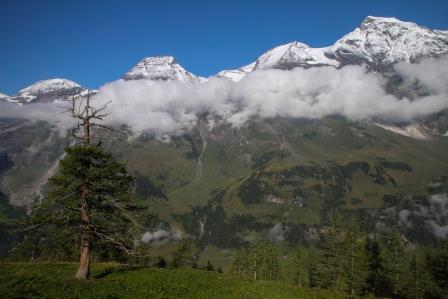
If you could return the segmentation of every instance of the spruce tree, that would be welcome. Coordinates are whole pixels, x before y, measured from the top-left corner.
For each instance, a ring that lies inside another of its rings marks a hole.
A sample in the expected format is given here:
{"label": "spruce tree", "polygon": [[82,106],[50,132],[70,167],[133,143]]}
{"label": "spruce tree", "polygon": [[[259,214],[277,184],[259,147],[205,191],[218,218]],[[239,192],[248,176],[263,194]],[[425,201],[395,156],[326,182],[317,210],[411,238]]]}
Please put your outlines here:
{"label": "spruce tree", "polygon": [[440,289],[444,297],[448,297],[448,240],[442,240],[438,245],[433,254],[427,257],[428,260],[427,265],[428,269],[431,274],[432,278]]}
{"label": "spruce tree", "polygon": [[348,223],[345,233],[345,240],[346,240],[344,257],[346,260],[346,277],[348,289],[351,298],[364,293],[366,286],[367,273],[366,268],[365,238],[364,237],[359,230],[357,222],[352,218]]}
{"label": "spruce tree", "polygon": [[383,258],[382,251],[381,253],[382,247],[380,241],[375,233],[372,238],[367,238],[365,243],[366,253],[366,269],[367,273],[366,282],[366,291],[377,296],[381,296],[386,294],[388,289],[389,290],[387,277],[385,275],[385,271]]}
{"label": "spruce tree", "polygon": [[[124,164],[115,161],[111,153],[106,152],[100,147],[84,147],[77,146],[67,148],[65,157],[60,162],[58,173],[50,179],[51,191],[35,209],[30,220],[38,226],[49,224],[52,228],[46,232],[56,231],[62,236],[58,240],[73,241],[72,245],[80,244],[81,250],[80,268],[76,278],[88,278],[90,273],[91,248],[93,244],[104,242],[128,254],[133,253],[134,240],[136,236],[132,227],[138,223],[133,213],[140,209],[132,196],[132,187],[133,177],[129,175]],[[56,239],[53,232],[53,239]]]}
{"label": "spruce tree", "polygon": [[195,261],[196,261],[194,256],[193,249],[193,244],[192,240],[188,239],[183,239],[177,246],[177,247],[171,254],[172,257],[171,268],[177,268],[189,266],[192,266]]}
{"label": "spruce tree", "polygon": [[280,267],[278,258],[279,254],[278,250],[275,246],[269,245],[270,246],[265,246],[264,255],[264,276],[263,274],[264,279],[269,280],[275,280],[279,279],[280,275]]}
{"label": "spruce tree", "polygon": [[416,247],[413,251],[411,255],[408,274],[407,273],[406,278],[405,287],[403,293],[409,298],[421,299],[422,298],[436,298],[443,297],[434,281],[432,279],[431,275],[428,270],[424,256],[420,249],[421,248]]}
{"label": "spruce tree", "polygon": [[346,256],[347,252],[347,246],[345,233],[342,229],[340,223],[340,217],[337,213],[334,218],[331,226],[325,228],[325,232],[323,234],[323,239],[321,243],[321,252],[319,270],[319,274],[320,286],[323,287],[329,288],[333,291],[338,292],[344,292],[347,288],[347,282],[346,278],[348,265],[348,260]]}
{"label": "spruce tree", "polygon": [[383,252],[383,257],[385,264],[385,273],[388,280],[391,288],[390,292],[392,296],[397,297],[403,293],[405,282],[409,273],[407,266],[408,266],[408,262],[406,258],[404,247],[404,242],[399,232],[394,231],[387,236]]}
{"label": "spruce tree", "polygon": [[67,236],[67,240],[80,245],[80,264],[75,277],[79,279],[89,279],[93,244],[107,243],[128,254],[132,254],[136,232],[133,228],[139,227],[135,212],[140,209],[132,197],[133,177],[127,172],[126,165],[115,160],[112,154],[106,151],[100,146],[92,146],[92,139],[97,129],[102,130],[109,128],[99,123],[108,115],[105,111],[107,104],[97,108],[91,105],[90,93],[85,97],[73,97],[66,109],[79,123],[77,129],[73,129],[73,136],[78,143],[66,149],[64,158],[60,161],[58,173],[50,179],[51,191],[37,207],[31,219],[32,224],[30,229],[39,228],[44,225],[50,225],[62,234]]}
{"label": "spruce tree", "polygon": [[309,287],[309,264],[310,262],[308,258],[308,252],[302,247],[297,247],[295,254],[294,266],[294,280],[300,288],[301,287]]}

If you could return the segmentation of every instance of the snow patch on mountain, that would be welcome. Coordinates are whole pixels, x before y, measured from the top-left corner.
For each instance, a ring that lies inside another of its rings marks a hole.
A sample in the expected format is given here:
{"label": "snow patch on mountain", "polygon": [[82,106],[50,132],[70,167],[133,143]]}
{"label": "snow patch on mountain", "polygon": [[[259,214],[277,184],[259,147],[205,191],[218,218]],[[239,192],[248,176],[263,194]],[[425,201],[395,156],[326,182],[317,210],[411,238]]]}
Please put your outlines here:
{"label": "snow patch on mountain", "polygon": [[8,95],[1,93],[0,94],[0,99],[4,99],[10,97]]}
{"label": "snow patch on mountain", "polygon": [[420,140],[426,140],[431,138],[431,134],[424,129],[424,128],[417,124],[411,124],[404,126],[396,126],[388,125],[377,123],[374,124],[386,130],[405,136]]}
{"label": "snow patch on mountain", "polygon": [[187,71],[180,65],[176,61],[174,57],[170,56],[157,56],[155,57],[147,57],[142,60],[136,65],[127,72],[123,77],[124,80],[135,80],[144,79],[168,81],[178,81],[186,83],[198,83],[202,82],[206,79],[193,74]]}
{"label": "snow patch on mountain", "polygon": [[226,70],[219,72],[216,76],[216,77],[221,78],[232,80],[232,81],[237,82],[243,79],[249,72],[253,71],[256,64],[255,62],[248,65],[247,65],[235,70]]}

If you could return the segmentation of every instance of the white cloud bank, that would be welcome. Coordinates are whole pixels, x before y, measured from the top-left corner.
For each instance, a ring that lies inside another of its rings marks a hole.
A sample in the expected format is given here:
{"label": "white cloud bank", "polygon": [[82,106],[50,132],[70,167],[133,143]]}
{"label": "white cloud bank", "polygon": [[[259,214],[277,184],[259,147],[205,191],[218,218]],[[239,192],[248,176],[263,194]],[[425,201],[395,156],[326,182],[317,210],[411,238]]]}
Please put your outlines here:
{"label": "white cloud bank", "polygon": [[[111,123],[126,124],[137,133],[142,131],[160,135],[181,133],[195,125],[199,115],[207,114],[211,117],[217,117],[237,127],[242,125],[254,115],[264,118],[277,117],[318,118],[335,114],[341,115],[353,120],[376,118],[399,121],[404,121],[438,112],[448,108],[448,55],[437,59],[433,58],[425,59],[417,64],[397,64],[394,69],[404,80],[399,84],[404,88],[417,85],[425,90],[424,96],[412,100],[405,98],[399,99],[385,91],[386,79],[380,74],[368,71],[362,66],[347,66],[339,70],[331,67],[319,67],[307,69],[298,68],[291,71],[271,70],[255,71],[238,83],[223,79],[213,78],[203,84],[187,84],[173,81],[167,82],[145,80],[129,81],[119,80],[103,86],[96,97],[97,105],[109,101],[113,101],[108,108],[111,114],[107,121]],[[52,120],[55,111],[43,111],[36,105],[37,111],[26,111],[21,114],[25,117]],[[1,105],[0,118],[10,112]],[[60,120],[55,123],[60,126],[66,123]],[[31,105],[19,107],[32,110]]]}
{"label": "white cloud bank", "polygon": [[0,119],[7,119],[11,118],[16,119],[23,119],[28,120],[33,122],[40,121],[44,121],[48,122],[58,128],[61,135],[65,135],[67,130],[71,129],[76,125],[76,121],[68,116],[68,115],[62,112],[62,108],[58,105],[54,103],[49,104],[47,103],[40,103],[25,105],[17,105],[16,103],[12,103],[0,100]]}

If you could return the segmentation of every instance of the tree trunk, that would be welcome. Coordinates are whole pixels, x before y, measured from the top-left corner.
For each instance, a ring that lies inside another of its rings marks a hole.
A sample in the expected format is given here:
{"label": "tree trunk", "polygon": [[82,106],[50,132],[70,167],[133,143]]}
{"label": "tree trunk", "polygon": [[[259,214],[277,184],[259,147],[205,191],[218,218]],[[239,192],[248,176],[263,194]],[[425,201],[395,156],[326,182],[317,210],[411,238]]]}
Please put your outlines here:
{"label": "tree trunk", "polygon": [[351,237],[351,270],[350,293],[350,297],[353,298],[354,296],[354,286],[353,288],[354,272],[354,236],[352,232]]}
{"label": "tree trunk", "polygon": [[82,223],[81,227],[82,233],[80,261],[79,267],[77,272],[74,278],[81,279],[88,279],[90,274],[90,267],[91,245],[90,239],[91,221],[90,216],[89,209],[86,198],[88,193],[87,188],[84,187],[81,195],[83,202],[81,209],[81,223]]}
{"label": "tree trunk", "polygon": [[81,251],[80,262],[78,270],[75,276],[75,278],[80,279],[88,279],[90,275],[90,243],[89,239],[83,239],[81,247]]}

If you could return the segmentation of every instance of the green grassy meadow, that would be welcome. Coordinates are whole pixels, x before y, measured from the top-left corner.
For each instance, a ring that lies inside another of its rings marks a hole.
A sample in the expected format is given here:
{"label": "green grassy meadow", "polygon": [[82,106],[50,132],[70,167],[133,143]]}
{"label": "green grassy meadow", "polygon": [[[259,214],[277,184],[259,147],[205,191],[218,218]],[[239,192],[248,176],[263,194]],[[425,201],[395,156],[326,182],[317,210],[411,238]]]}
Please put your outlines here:
{"label": "green grassy meadow", "polygon": [[287,283],[262,281],[252,281],[235,278],[230,274],[191,269],[178,269],[174,270],[151,268],[134,268],[117,264],[94,264],[92,270],[92,278],[87,281],[79,281],[72,278],[77,266],[75,263],[6,263],[0,265],[0,290],[1,298],[7,299],[12,298],[144,298],[275,298],[283,299],[288,298],[322,298],[345,298],[345,297],[325,290],[300,288]]}

